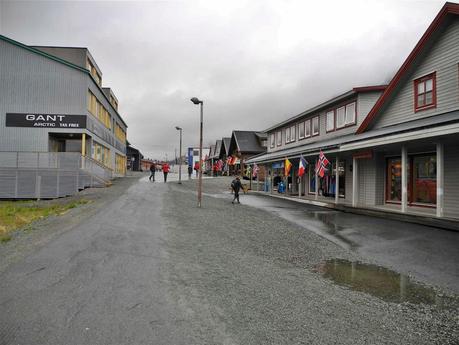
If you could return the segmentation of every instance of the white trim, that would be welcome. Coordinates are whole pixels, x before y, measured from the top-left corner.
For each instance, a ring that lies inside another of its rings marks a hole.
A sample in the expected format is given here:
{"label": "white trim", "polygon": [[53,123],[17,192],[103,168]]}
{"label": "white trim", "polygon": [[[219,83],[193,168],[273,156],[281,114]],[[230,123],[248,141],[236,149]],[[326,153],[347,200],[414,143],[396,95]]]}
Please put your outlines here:
{"label": "white trim", "polygon": [[452,124],[433,128],[424,129],[412,132],[397,134],[374,139],[347,144],[342,144],[339,151],[341,152],[346,151],[364,148],[390,144],[412,140],[424,139],[425,138],[457,133],[459,133],[459,123],[454,123],[456,124]]}

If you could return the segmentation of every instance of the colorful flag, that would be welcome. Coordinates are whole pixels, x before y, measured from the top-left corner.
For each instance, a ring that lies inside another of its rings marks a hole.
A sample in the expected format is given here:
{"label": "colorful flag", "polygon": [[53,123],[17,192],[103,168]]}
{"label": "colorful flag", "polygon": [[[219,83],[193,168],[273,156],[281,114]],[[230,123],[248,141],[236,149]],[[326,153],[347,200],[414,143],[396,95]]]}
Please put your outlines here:
{"label": "colorful flag", "polygon": [[327,170],[326,168],[330,163],[323,153],[324,152],[320,151],[319,158],[316,165],[316,173],[321,177],[323,177],[325,172]]}
{"label": "colorful flag", "polygon": [[300,159],[298,172],[298,176],[300,177],[304,175],[306,167],[308,163],[302,155],[301,154]]}
{"label": "colorful flag", "polygon": [[259,170],[259,168],[257,164],[254,164],[253,169],[253,175],[252,175],[254,179],[256,177]]}
{"label": "colorful flag", "polygon": [[286,158],[285,161],[284,166],[284,170],[285,176],[288,176],[290,172],[290,170],[292,165],[290,161]]}

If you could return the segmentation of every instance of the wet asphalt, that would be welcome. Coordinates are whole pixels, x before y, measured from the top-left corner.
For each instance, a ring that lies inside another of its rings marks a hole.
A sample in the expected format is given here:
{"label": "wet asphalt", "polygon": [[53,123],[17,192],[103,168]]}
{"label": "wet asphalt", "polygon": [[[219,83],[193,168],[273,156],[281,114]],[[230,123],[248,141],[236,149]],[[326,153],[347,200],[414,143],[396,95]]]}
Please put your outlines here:
{"label": "wet asphalt", "polygon": [[457,309],[442,309],[435,306],[389,303],[371,295],[337,285],[318,274],[315,267],[325,260],[336,258],[377,263],[407,273],[434,286],[455,290],[458,285],[457,258],[458,234],[386,220],[348,214],[252,195],[241,195],[242,205],[232,205],[227,189],[228,179],[206,179],[203,209],[196,208],[195,181],[186,181],[179,186],[171,175],[169,183],[151,183],[144,177],[88,217],[83,217],[67,231],[39,243],[22,259],[8,266],[0,275],[0,344],[385,344],[456,344],[459,339],[459,315]]}

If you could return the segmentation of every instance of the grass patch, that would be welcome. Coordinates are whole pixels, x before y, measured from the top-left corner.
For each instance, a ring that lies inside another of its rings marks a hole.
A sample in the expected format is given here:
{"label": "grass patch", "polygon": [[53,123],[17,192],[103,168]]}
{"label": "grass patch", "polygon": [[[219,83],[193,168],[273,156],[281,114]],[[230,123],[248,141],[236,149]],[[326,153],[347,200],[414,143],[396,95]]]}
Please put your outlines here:
{"label": "grass patch", "polygon": [[90,202],[89,200],[81,199],[76,201],[72,201],[67,203],[51,203],[31,201],[6,201],[0,202],[0,243],[8,242],[12,238],[10,234],[16,230],[24,227],[39,219],[42,219],[52,215],[60,215],[65,214],[69,210]]}

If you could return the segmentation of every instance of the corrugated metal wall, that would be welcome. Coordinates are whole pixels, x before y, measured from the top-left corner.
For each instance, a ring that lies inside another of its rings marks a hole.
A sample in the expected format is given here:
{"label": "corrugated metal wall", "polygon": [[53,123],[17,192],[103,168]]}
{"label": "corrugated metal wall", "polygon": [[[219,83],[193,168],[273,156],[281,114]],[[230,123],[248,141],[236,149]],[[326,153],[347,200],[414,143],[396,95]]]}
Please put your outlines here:
{"label": "corrugated metal wall", "polygon": [[85,74],[64,65],[0,40],[0,151],[48,151],[48,132],[81,132],[81,130],[29,128],[5,127],[5,117],[7,112],[27,113],[76,114],[86,114],[87,82]]}

